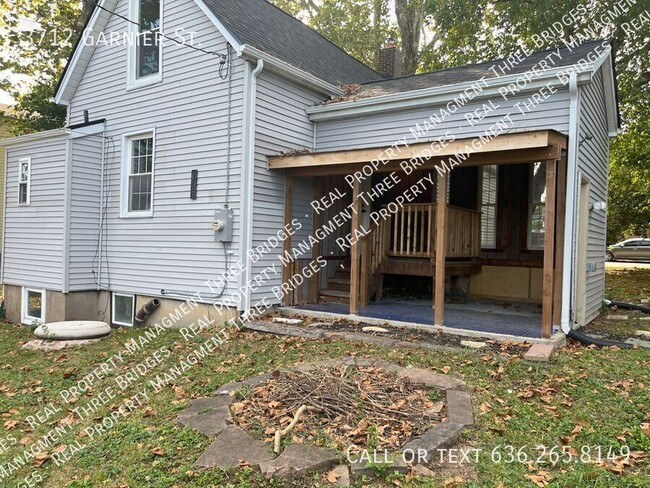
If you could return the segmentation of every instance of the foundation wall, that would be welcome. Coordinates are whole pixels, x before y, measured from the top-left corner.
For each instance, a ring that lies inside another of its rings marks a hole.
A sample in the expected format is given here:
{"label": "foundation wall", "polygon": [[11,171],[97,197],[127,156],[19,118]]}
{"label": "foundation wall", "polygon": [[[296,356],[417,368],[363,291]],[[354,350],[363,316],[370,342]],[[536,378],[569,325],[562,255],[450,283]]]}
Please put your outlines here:
{"label": "foundation wall", "polygon": [[470,296],[478,298],[486,298],[504,300],[514,300],[542,304],[542,278],[543,272],[542,268],[495,266],[483,266],[481,274],[471,275],[470,280]]}

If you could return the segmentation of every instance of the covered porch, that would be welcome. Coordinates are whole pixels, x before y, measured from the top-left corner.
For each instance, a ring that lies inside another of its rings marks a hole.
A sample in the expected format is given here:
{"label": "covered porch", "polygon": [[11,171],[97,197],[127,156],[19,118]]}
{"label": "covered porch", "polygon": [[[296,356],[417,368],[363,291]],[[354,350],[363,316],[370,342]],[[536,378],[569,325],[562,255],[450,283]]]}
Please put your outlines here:
{"label": "covered porch", "polygon": [[[312,241],[311,253],[304,253],[285,265],[283,279],[285,283],[316,259],[328,265],[285,293],[284,305],[328,312],[403,321],[429,325],[522,336],[548,338],[560,320],[566,186],[566,136],[550,130],[499,135],[489,139],[475,138],[413,144],[398,151],[382,148],[270,157],[269,169],[285,171],[285,224],[305,215],[305,230],[284,242],[285,257],[310,234],[322,237]],[[401,276],[413,277],[421,289],[428,288],[429,301],[386,296],[387,283]],[[456,290],[471,288],[473,293],[457,301]],[[519,185],[537,184],[528,196]],[[524,217],[529,221],[527,245],[522,222]],[[504,295],[490,295],[491,284]],[[528,203],[536,198],[542,202],[532,206]],[[323,237],[322,229],[334,229]],[[422,276],[431,279],[423,286]]]}

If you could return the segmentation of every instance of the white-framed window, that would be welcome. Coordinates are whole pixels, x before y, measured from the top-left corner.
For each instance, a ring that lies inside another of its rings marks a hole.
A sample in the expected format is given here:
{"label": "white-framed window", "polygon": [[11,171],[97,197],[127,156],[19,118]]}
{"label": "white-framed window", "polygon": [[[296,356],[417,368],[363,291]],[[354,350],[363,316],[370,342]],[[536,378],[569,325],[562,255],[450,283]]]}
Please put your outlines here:
{"label": "white-framed window", "polygon": [[46,316],[46,295],[45,290],[28,288],[24,287],[22,290],[22,322],[25,324],[30,325],[34,323],[41,324],[45,322]]}
{"label": "white-framed window", "polygon": [[123,136],[123,153],[121,199],[121,217],[149,217],[153,215],[155,148],[155,135],[153,130],[147,132]]}
{"label": "white-framed window", "polygon": [[131,32],[128,56],[129,67],[128,72],[128,83],[130,87],[137,87],[159,82],[162,78],[162,50],[163,44],[161,40],[162,24],[163,0],[130,0],[130,17],[135,19],[138,25],[130,24],[129,28]]}
{"label": "white-framed window", "polygon": [[529,206],[528,217],[527,240],[527,248],[530,250],[544,250],[546,202],[546,162],[532,163],[530,168],[529,187]]}
{"label": "white-framed window", "polygon": [[486,165],[482,167],[481,182],[482,187],[481,200],[481,249],[494,249],[496,245],[497,219],[497,198],[498,176],[498,165]]}
{"label": "white-framed window", "polygon": [[135,303],[135,296],[126,294],[116,293],[112,293],[112,314],[111,316],[113,324],[128,327],[133,327]]}
{"label": "white-framed window", "polygon": [[21,158],[19,161],[18,190],[18,205],[30,205],[31,199],[31,158]]}

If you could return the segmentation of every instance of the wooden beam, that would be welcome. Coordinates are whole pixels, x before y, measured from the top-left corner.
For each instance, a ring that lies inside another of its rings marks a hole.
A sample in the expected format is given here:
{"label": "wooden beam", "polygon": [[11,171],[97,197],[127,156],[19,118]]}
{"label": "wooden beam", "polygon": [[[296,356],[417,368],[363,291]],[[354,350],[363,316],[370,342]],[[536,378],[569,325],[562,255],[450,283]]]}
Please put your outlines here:
{"label": "wooden beam", "polygon": [[447,183],[448,177],[447,173],[438,174],[437,181],[436,236],[435,263],[434,296],[434,326],[443,326],[444,322],[445,280],[445,262],[447,245]]}
{"label": "wooden beam", "polygon": [[556,194],[557,160],[546,160],[546,190],[545,213],[544,256],[543,279],[542,316],[542,338],[549,338],[552,333],[554,290],[555,238]]}
{"label": "wooden beam", "polygon": [[283,169],[300,167],[335,166],[353,163],[366,163],[372,161],[379,161],[384,162],[396,160],[408,160],[414,158],[433,158],[437,159],[452,156],[458,154],[476,154],[523,149],[545,148],[553,145],[558,139],[558,133],[548,130],[543,130],[499,135],[484,143],[476,144],[478,137],[465,138],[441,143],[437,141],[417,143],[395,148],[378,147],[374,148],[278,156],[269,157],[268,162],[269,169]]}
{"label": "wooden beam", "polygon": [[[292,220],[293,188],[294,178],[291,176],[286,176],[285,181],[284,217],[284,222],[285,226],[290,224]],[[292,269],[291,263],[283,267],[282,278],[283,284],[289,282],[291,277]],[[283,243],[283,250],[285,255],[291,251],[291,235],[289,234]],[[292,298],[293,294],[290,294],[285,291],[283,294],[283,305],[288,306],[293,305],[293,300]]]}
{"label": "wooden beam", "polygon": [[556,222],[556,227],[555,232],[556,236],[555,249],[555,264],[553,318],[553,325],[561,325],[562,294],[563,290],[562,286],[563,280],[563,265],[564,263],[563,254],[565,238],[565,221],[567,182],[567,159],[565,154],[559,161],[557,165]]}
{"label": "wooden beam", "polygon": [[351,222],[351,235],[353,236],[351,248],[351,265],[350,288],[350,314],[356,314],[358,310],[359,298],[360,272],[360,266],[359,251],[360,245],[355,236],[355,231],[359,230],[361,211],[361,199],[359,199],[361,183],[356,179],[353,186],[353,196],[352,198],[353,210]]}
{"label": "wooden beam", "polygon": [[[534,149],[521,149],[509,151],[502,151],[469,155],[458,167],[479,166],[497,164],[516,164],[542,161],[559,158],[561,149],[556,146]],[[285,174],[295,176],[316,176],[347,175],[359,170],[369,162],[348,164],[319,166],[312,166],[289,168],[285,170]],[[403,159],[397,159],[377,167],[375,173],[383,173],[395,171],[401,172],[400,162],[406,161]],[[429,170],[439,166],[442,158],[434,158],[418,166],[419,169]]]}
{"label": "wooden beam", "polygon": [[[314,303],[318,302],[320,287],[320,278],[321,270],[312,277],[310,281],[309,302]],[[314,201],[319,199],[324,195],[323,182],[323,178],[315,178],[313,186],[314,188]],[[315,212],[313,216],[313,222],[312,235],[315,235],[316,231],[322,226],[322,212]],[[320,257],[322,252],[322,245],[320,240],[317,241],[312,248],[312,261],[314,261]]]}

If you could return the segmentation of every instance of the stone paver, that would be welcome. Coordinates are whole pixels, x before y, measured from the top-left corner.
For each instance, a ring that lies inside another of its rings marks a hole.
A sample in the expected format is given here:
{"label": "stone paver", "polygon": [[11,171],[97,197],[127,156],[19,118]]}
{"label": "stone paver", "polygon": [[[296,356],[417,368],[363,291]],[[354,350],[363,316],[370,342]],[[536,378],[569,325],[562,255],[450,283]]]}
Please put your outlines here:
{"label": "stone paver", "polygon": [[411,474],[415,476],[430,477],[434,477],[436,476],[435,472],[421,464],[417,464],[411,469]]}
{"label": "stone paver", "polygon": [[276,324],[270,322],[252,321],[247,324],[246,328],[255,331],[280,335],[300,337],[311,340],[320,339],[323,335],[323,331],[319,329],[300,327],[288,325]]}
{"label": "stone paver", "polygon": [[208,437],[213,437],[219,434],[231,424],[232,420],[228,405],[215,408],[208,407],[193,414],[188,414],[185,412],[178,416],[177,421],[179,424],[192,429]]}
{"label": "stone paver", "polygon": [[641,317],[640,320],[645,322],[646,321],[650,321],[650,317]]}
{"label": "stone paver", "polygon": [[364,332],[370,332],[385,333],[390,332],[386,329],[381,327],[373,326],[366,326],[362,328],[363,333]]}
{"label": "stone paver", "polygon": [[403,446],[402,451],[412,454],[415,460],[423,463],[432,462],[435,458],[436,450],[450,447],[457,441],[463,429],[463,425],[451,422],[443,422],[426,432],[420,437],[409,442]]}
{"label": "stone paver", "polygon": [[397,453],[390,454],[384,458],[384,452],[378,452],[376,458],[371,450],[370,453],[371,460],[361,458],[350,464],[352,479],[356,480],[364,476],[375,476],[379,474],[384,476],[388,473],[393,473],[408,474],[409,468],[402,455]]}
{"label": "stone paver", "polygon": [[537,343],[532,345],[530,349],[523,355],[525,360],[541,362],[548,362],[553,352],[554,348],[553,344],[545,344]]}
{"label": "stone paver", "polygon": [[250,378],[246,380],[238,382],[232,382],[222,386],[217,392],[217,395],[227,395],[231,393],[231,392],[235,392],[241,389],[251,388],[260,385],[266,381],[271,377],[272,373],[268,372]]}
{"label": "stone paver", "polygon": [[291,444],[275,459],[260,463],[260,470],[267,477],[295,478],[315,471],[326,470],[336,465],[338,461],[338,455],[336,450],[319,447],[312,445],[307,445]]}
{"label": "stone paver", "polygon": [[46,340],[38,339],[32,340],[24,344],[21,349],[35,350],[48,352],[52,351],[56,351],[68,348],[92,344],[101,340],[103,338],[98,338],[96,339],[66,340],[54,341],[56,340]]}
{"label": "stone paver", "polygon": [[191,400],[187,408],[180,413],[178,417],[188,417],[196,415],[200,413],[209,413],[206,411],[214,411],[223,407],[229,407],[235,399],[235,396],[225,395],[219,395],[215,397],[202,398]]}
{"label": "stone paver", "polygon": [[628,320],[628,315],[608,315],[607,318],[607,320],[614,321],[624,321]]}
{"label": "stone paver", "polygon": [[479,349],[487,347],[487,343],[478,341],[477,341],[464,340],[459,343],[463,346],[475,349]]}
{"label": "stone paver", "polygon": [[291,325],[299,325],[303,323],[303,319],[292,318],[279,317],[275,317],[272,322],[277,323]]}
{"label": "stone paver", "polygon": [[460,424],[466,427],[470,427],[474,425],[474,420],[472,407],[471,396],[468,392],[457,390],[446,390],[447,411],[448,421],[454,423]]}
{"label": "stone paver", "polygon": [[346,465],[339,465],[330,472],[334,473],[337,479],[333,486],[342,487],[350,487],[350,468]]}
{"label": "stone paver", "polygon": [[630,338],[625,341],[626,344],[629,344],[633,346],[637,346],[641,348],[648,349],[650,349],[650,342],[648,341],[643,340],[634,338]]}
{"label": "stone paver", "polygon": [[255,469],[259,467],[260,463],[269,461],[274,457],[270,450],[270,445],[261,441],[256,440],[237,426],[229,426],[222,432],[217,437],[196,462],[195,466],[199,468],[222,468],[237,467],[243,464],[251,467]]}
{"label": "stone paver", "polygon": [[650,300],[646,298],[642,299],[641,298],[640,302],[642,305],[646,305],[650,303]]}
{"label": "stone paver", "polygon": [[[644,337],[650,338],[650,331],[646,330],[637,330],[635,333],[636,335]],[[650,320],[650,317],[647,318]]]}
{"label": "stone paver", "polygon": [[458,389],[466,384],[460,380],[447,375],[437,373],[427,370],[419,368],[403,368],[398,373],[399,376],[407,378],[412,382],[417,384],[421,384],[429,387],[433,387],[444,390],[451,389]]}

